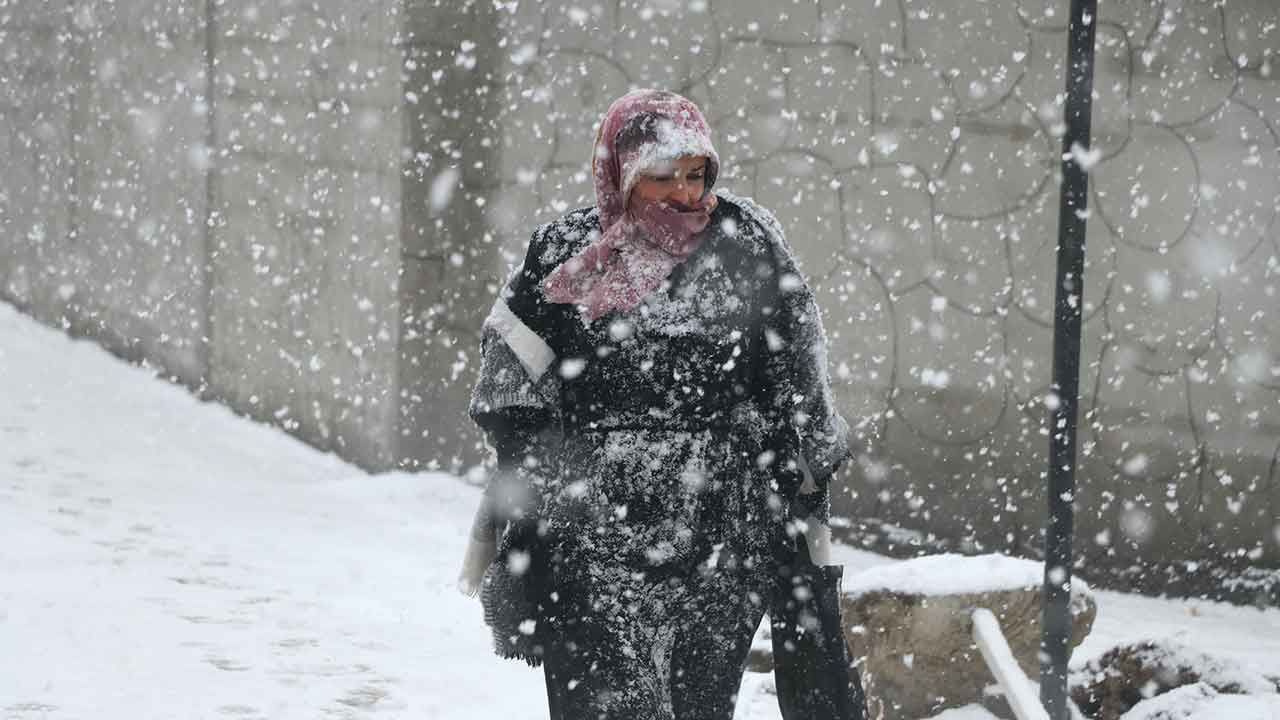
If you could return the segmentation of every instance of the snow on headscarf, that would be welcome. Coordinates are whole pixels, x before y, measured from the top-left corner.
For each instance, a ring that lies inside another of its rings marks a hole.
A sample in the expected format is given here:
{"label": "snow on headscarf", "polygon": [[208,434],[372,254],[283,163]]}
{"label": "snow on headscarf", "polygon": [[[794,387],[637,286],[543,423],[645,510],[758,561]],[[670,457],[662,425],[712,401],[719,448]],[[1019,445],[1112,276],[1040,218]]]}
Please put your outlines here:
{"label": "snow on headscarf", "polygon": [[[718,173],[719,159],[710,139],[708,123],[694,103],[679,95],[665,91],[637,90],[617,99],[605,113],[596,139],[592,165],[601,236],[554,270],[543,283],[544,295],[554,303],[575,303],[588,323],[612,311],[633,309],[668,277],[671,271],[698,248],[717,201],[711,190]],[[704,195],[688,208],[663,201],[631,204],[628,197],[642,174],[684,157],[707,157]]]}

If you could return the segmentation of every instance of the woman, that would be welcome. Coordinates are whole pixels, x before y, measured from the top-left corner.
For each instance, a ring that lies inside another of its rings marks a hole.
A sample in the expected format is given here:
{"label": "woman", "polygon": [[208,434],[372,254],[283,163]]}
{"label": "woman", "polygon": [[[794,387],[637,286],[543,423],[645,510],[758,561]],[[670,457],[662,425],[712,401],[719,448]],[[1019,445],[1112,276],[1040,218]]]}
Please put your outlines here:
{"label": "woman", "polygon": [[[552,718],[729,718],[754,630],[770,603],[779,569],[795,561],[801,527],[819,540],[829,501],[826,482],[846,455],[846,426],[833,404],[826,372],[825,341],[816,306],[773,216],[746,199],[712,191],[720,168],[706,121],[694,103],[673,93],[645,90],[615,100],[601,122],[592,163],[597,204],[540,227],[532,236],[524,262],[508,281],[482,329],[482,368],[469,411],[498,450],[500,473],[488,484],[462,578],[474,592],[483,574],[485,608],[499,654],[544,664]],[[803,545],[819,564],[825,563],[820,542]]]}

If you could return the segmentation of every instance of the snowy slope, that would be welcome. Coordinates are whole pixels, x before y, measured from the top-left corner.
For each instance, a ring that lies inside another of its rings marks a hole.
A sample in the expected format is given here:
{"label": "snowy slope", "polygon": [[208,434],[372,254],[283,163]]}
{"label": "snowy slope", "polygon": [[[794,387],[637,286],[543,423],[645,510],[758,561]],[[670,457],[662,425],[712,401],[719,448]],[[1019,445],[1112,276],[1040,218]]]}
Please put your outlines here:
{"label": "snowy slope", "polygon": [[[492,657],[476,601],[457,594],[453,582],[477,490],[447,475],[370,475],[269,428],[247,421],[113,358],[90,343],[69,340],[0,304],[0,712],[5,719],[262,718],[545,718],[541,672]],[[1280,676],[1280,612],[1102,594],[1097,629],[1081,657],[1099,654],[1120,638],[1178,635],[1204,649],[1223,653],[1259,672]],[[738,720],[778,718],[767,677],[750,676],[739,705]],[[852,571],[889,561],[844,547],[838,552]],[[987,715],[969,708],[943,716],[973,720]]]}
{"label": "snowy slope", "polygon": [[540,676],[529,668],[491,658],[476,602],[457,593],[451,584],[477,491],[448,476],[369,475],[273,430],[247,421],[112,358],[90,343],[69,341],[0,305],[0,649],[0,716],[7,718],[314,718],[318,717],[537,718],[545,716]]}

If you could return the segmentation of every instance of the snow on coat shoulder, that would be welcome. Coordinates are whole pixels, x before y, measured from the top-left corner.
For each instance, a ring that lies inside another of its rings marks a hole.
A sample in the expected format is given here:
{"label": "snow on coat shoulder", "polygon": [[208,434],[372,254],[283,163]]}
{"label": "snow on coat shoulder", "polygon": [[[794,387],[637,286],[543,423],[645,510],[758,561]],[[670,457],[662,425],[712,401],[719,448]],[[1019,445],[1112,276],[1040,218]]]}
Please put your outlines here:
{"label": "snow on coat shoulder", "polygon": [[[790,250],[781,224],[773,213],[757,203],[750,197],[736,195],[726,189],[720,188],[715,192],[719,198],[739,208],[744,216],[752,221],[772,244],[781,245],[789,254]],[[766,252],[768,245],[752,249],[756,253]],[[732,232],[727,234],[736,234]]]}

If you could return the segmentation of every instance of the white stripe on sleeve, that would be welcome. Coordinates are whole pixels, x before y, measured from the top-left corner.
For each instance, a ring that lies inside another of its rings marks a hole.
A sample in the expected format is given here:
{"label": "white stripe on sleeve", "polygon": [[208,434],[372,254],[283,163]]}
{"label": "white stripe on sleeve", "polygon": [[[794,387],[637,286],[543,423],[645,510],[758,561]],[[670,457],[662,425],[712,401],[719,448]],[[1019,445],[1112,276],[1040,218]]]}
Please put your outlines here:
{"label": "white stripe on sleeve", "polygon": [[484,324],[494,327],[528,372],[531,380],[536,382],[547,370],[555,359],[555,353],[546,342],[513,313],[503,299],[499,298],[495,302]]}

